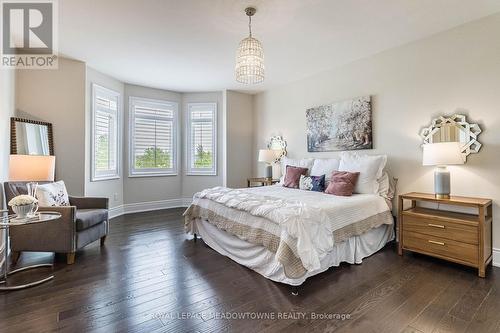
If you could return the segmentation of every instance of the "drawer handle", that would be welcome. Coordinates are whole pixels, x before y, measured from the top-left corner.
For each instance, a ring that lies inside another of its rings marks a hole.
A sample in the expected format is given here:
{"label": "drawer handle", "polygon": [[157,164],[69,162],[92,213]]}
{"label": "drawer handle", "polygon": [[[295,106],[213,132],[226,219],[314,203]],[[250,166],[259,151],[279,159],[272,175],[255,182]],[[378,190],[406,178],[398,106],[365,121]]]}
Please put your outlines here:
{"label": "drawer handle", "polygon": [[445,226],[443,225],[441,225],[429,223],[428,226],[438,228],[445,229]]}
{"label": "drawer handle", "polygon": [[436,241],[430,240],[428,240],[428,242],[433,244],[440,245],[444,246],[446,244],[443,242]]}

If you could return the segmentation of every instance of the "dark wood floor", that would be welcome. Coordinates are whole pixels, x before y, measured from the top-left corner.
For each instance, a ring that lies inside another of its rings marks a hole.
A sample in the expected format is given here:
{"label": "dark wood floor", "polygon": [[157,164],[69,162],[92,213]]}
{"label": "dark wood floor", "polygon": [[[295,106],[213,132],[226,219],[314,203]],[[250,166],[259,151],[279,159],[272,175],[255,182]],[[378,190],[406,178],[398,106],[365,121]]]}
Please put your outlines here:
{"label": "dark wood floor", "polygon": [[[392,244],[364,261],[362,265],[342,265],[306,281],[298,297],[292,296],[288,286],[274,283],[218,254],[199,241],[195,243],[183,233],[181,208],[162,211],[130,215],[112,220],[110,234],[104,247],[100,248],[97,242],[77,254],[76,265],[66,266],[63,258],[55,258],[54,281],[26,290],[0,294],[0,332],[42,332],[60,330],[66,332],[181,332],[185,331],[208,332],[332,332],[500,332],[500,270],[488,268],[486,279],[478,278],[474,270],[418,255],[407,254],[399,258]],[[20,265],[35,262],[51,262],[55,257],[50,254],[23,255]],[[49,271],[22,275],[19,280],[41,276]],[[322,315],[345,319],[311,319]],[[221,316],[243,316],[243,319],[225,319]],[[268,316],[260,321],[253,316]]]}

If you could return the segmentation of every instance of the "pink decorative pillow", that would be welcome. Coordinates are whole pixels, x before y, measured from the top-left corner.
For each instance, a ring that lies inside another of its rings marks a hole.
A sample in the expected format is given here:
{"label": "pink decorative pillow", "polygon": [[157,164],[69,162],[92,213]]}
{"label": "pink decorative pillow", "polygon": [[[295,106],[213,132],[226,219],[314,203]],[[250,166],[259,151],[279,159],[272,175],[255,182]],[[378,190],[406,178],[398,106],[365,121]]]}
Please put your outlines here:
{"label": "pink decorative pillow", "polygon": [[330,182],[325,192],[325,193],[334,195],[339,196],[351,196],[353,192],[360,173],[359,172],[335,171],[333,171]]}
{"label": "pink decorative pillow", "polygon": [[299,183],[301,174],[302,175],[306,175],[308,171],[308,168],[304,168],[287,165],[286,168],[286,172],[283,184],[284,187],[295,188],[299,188]]}

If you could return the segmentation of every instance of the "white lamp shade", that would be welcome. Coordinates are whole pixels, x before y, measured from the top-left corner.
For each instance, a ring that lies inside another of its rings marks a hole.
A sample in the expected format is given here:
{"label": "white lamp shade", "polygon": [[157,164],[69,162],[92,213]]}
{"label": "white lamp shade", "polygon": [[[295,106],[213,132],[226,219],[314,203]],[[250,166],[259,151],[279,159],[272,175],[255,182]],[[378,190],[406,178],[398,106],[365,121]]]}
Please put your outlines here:
{"label": "white lamp shade", "polygon": [[274,162],[276,158],[276,154],[274,150],[266,149],[260,149],[259,151],[258,160],[259,162],[263,162],[268,163],[270,164]]}
{"label": "white lamp shade", "polygon": [[54,181],[55,167],[55,156],[27,155],[10,155],[9,164],[9,181]]}
{"label": "white lamp shade", "polygon": [[464,160],[461,151],[461,146],[459,142],[444,142],[440,143],[436,143],[428,144],[423,145],[423,159],[422,164],[425,166],[431,166],[442,165],[442,166],[458,164],[463,164]]}

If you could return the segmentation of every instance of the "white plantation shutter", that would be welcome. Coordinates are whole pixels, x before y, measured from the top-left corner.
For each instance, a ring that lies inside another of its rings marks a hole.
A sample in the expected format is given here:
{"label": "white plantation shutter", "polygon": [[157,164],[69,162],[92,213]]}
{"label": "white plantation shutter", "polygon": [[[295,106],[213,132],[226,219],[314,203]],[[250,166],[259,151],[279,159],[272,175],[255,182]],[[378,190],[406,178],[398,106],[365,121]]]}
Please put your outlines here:
{"label": "white plantation shutter", "polygon": [[217,157],[216,142],[216,127],[217,103],[188,103],[187,154],[187,175],[216,175],[216,161]]}
{"label": "white plantation shutter", "polygon": [[118,127],[119,106],[120,94],[116,92],[97,85],[93,84],[92,89],[93,93],[92,100],[93,105],[92,112],[92,181],[115,178],[119,178],[119,150]]}
{"label": "white plantation shutter", "polygon": [[130,171],[131,175],[170,175],[176,173],[176,163],[177,159],[176,142],[177,110],[177,104],[172,102],[151,100],[133,97],[130,99],[131,117],[131,152]]}

